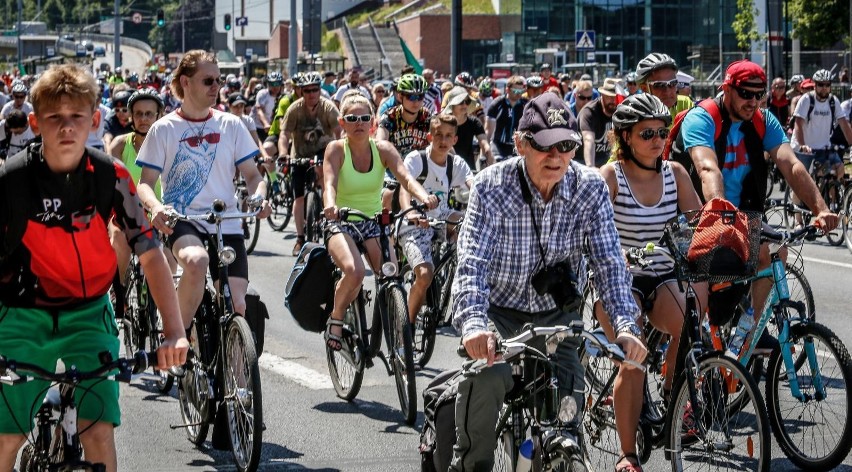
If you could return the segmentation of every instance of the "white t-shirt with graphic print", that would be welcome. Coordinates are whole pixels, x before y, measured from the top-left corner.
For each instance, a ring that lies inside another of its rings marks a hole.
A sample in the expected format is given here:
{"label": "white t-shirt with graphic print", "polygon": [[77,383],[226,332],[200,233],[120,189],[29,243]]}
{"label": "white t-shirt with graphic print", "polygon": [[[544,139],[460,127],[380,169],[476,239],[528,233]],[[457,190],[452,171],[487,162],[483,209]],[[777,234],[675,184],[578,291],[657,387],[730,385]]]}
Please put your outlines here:
{"label": "white t-shirt with graphic print", "polygon": [[[153,124],[137,156],[136,165],[154,168],[161,172],[162,197],[164,204],[173,206],[178,212],[190,215],[204,214],[211,210],[214,199],[219,199],[226,203],[226,212],[237,211],[237,200],[233,181],[236,166],[260,153],[257,146],[240,118],[232,114],[211,109],[207,118],[203,120],[188,120],[180,114],[180,110],[170,113]],[[240,220],[232,219],[223,222],[223,232],[227,234],[242,234]],[[213,225],[201,223],[209,231],[216,231]]]}
{"label": "white t-shirt with graphic print", "polygon": [[822,102],[815,100],[814,108],[809,121],[807,116],[810,105],[810,95],[809,93],[802,96],[798,102],[793,116],[805,119],[803,130],[804,143],[798,143],[796,137],[796,133],[794,133],[791,141],[791,146],[798,151],[800,145],[807,145],[813,150],[820,150],[825,148],[830,145],[830,139],[831,133],[838,120],[846,117],[841,107],[841,104],[838,98],[832,95],[829,98],[835,102],[834,123],[831,122],[831,111],[828,99]]}
{"label": "white t-shirt with graphic print", "polygon": [[[424,151],[427,157],[428,172],[422,184],[426,191],[437,196],[440,201],[437,208],[427,212],[428,217],[439,218],[443,214],[447,214],[449,210],[448,203],[448,196],[451,188],[466,186],[467,181],[473,178],[472,170],[461,156],[451,154],[447,156],[448,162],[453,164],[452,183],[447,182],[447,166],[438,166],[429,156],[431,152],[431,144]],[[416,178],[421,175],[423,162],[419,151],[412,151],[405,158],[404,163],[410,175]]]}

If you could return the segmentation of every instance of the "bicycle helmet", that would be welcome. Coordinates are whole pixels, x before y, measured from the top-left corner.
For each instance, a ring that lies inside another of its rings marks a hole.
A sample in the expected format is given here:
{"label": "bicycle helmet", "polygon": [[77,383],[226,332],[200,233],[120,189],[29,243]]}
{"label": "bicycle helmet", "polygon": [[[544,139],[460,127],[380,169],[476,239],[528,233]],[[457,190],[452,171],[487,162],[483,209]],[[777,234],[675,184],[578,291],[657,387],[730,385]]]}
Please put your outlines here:
{"label": "bicycle helmet", "polygon": [[23,82],[18,82],[13,85],[11,91],[13,94],[28,93],[28,90],[26,86]]}
{"label": "bicycle helmet", "polygon": [[790,82],[791,85],[794,85],[802,83],[805,80],[803,75],[801,74],[796,74],[791,77]]}
{"label": "bicycle helmet", "polygon": [[543,81],[541,77],[536,75],[535,76],[531,76],[526,79],[526,83],[528,88],[541,88],[543,85]]}
{"label": "bicycle helmet", "polygon": [[639,122],[644,120],[657,119],[664,121],[666,126],[670,125],[672,120],[671,115],[667,107],[663,104],[661,100],[652,94],[645,93],[632,95],[626,98],[616,109],[612,117],[613,127],[619,131],[627,129]]}
{"label": "bicycle helmet", "polygon": [[649,75],[654,71],[665,68],[670,68],[676,71],[678,70],[678,66],[672,57],[666,54],[660,53],[651,53],[640,61],[637,66],[635,74],[638,83],[644,83]]}
{"label": "bicycle helmet", "polygon": [[461,87],[471,88],[475,87],[475,79],[467,72],[461,72],[456,76],[454,81],[454,85],[463,86]]}
{"label": "bicycle helmet", "polygon": [[134,104],[142,100],[151,100],[157,103],[159,113],[163,111],[164,105],[163,101],[157,92],[151,88],[144,89],[141,89],[133,93],[127,103],[128,107],[132,114]]}
{"label": "bicycle helmet", "polygon": [[831,82],[832,78],[832,73],[825,69],[820,69],[813,74],[812,79],[815,82]]}
{"label": "bicycle helmet", "polygon": [[318,85],[322,82],[322,78],[318,72],[313,71],[307,72],[303,74],[300,86],[304,87],[311,85]]}
{"label": "bicycle helmet", "polygon": [[301,87],[304,75],[304,73],[300,72],[298,72],[292,76],[291,80],[293,84],[294,87]]}
{"label": "bicycle helmet", "polygon": [[231,89],[237,89],[241,88],[242,85],[239,79],[235,78],[227,80],[227,87]]}
{"label": "bicycle helmet", "polygon": [[630,83],[636,83],[637,79],[637,76],[635,72],[630,72],[625,75],[625,82]]}
{"label": "bicycle helmet", "polygon": [[139,79],[138,74],[134,73],[127,78],[127,82],[139,82]]}
{"label": "bicycle helmet", "polygon": [[428,88],[428,83],[421,75],[415,74],[409,74],[401,76],[397,87],[397,91],[404,94],[424,94]]}
{"label": "bicycle helmet", "polygon": [[123,90],[114,94],[112,98],[112,108],[116,108],[120,106],[127,106],[128,103],[133,93],[127,90]]}
{"label": "bicycle helmet", "polygon": [[283,77],[280,72],[274,71],[266,74],[266,81],[269,86],[275,86],[283,84]]}
{"label": "bicycle helmet", "polygon": [[490,78],[484,78],[479,85],[479,89],[480,95],[485,96],[491,96],[493,92],[493,83]]}

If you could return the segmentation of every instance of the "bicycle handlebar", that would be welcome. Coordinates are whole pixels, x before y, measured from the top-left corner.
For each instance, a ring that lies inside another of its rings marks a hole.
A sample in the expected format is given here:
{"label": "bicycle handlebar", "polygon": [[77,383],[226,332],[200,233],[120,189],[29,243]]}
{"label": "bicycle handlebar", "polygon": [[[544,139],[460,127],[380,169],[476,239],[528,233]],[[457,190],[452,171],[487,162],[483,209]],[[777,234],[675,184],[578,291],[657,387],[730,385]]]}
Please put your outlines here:
{"label": "bicycle handlebar", "polygon": [[[604,356],[619,362],[624,362],[645,371],[645,367],[640,363],[630,360],[625,360],[623,351],[617,344],[611,343],[603,336],[597,335],[584,329],[583,321],[572,321],[569,326],[561,325],[546,327],[538,327],[528,324],[521,333],[514,337],[497,341],[497,352],[502,355],[503,361],[509,361],[523,353],[529,347],[526,343],[537,336],[547,336],[546,345],[553,347],[566,339],[582,337],[601,349],[601,352]],[[484,360],[477,360],[466,366],[466,370],[475,370],[484,366]],[[457,349],[457,354],[461,357],[468,359],[470,358],[464,346],[460,345]],[[475,363],[481,363],[477,367]]]}
{"label": "bicycle handlebar", "polygon": [[773,228],[762,228],[760,238],[762,242],[770,242],[778,244],[787,244],[804,239],[811,239],[821,234],[822,230],[818,227],[814,225],[808,225],[798,230],[792,231],[780,230]]}
{"label": "bicycle handlebar", "polygon": [[240,212],[224,213],[226,206],[224,202],[218,199],[214,200],[213,205],[210,211],[204,214],[196,215],[190,215],[182,214],[171,208],[166,210],[167,219],[166,225],[173,228],[178,221],[202,221],[211,224],[218,224],[225,220],[232,219],[238,219],[254,217],[259,213],[262,202],[262,197],[259,199],[254,196],[246,201],[253,210],[248,212]]}
{"label": "bicycle handlebar", "polygon": [[[99,355],[102,365],[94,370],[87,372],[80,371],[74,366],[62,373],[57,373],[46,370],[37,365],[6,358],[5,356],[0,356],[0,383],[8,385],[20,384],[37,379],[69,384],[77,384],[83,381],[104,378],[107,372],[118,369],[119,373],[112,377],[116,380],[127,383],[131,381],[133,375],[139,374],[146,370],[149,365],[156,365],[157,361],[156,352],[138,351],[132,359],[120,358],[113,361],[110,353],[105,351]],[[29,372],[35,375],[21,377],[17,374],[19,370]]]}

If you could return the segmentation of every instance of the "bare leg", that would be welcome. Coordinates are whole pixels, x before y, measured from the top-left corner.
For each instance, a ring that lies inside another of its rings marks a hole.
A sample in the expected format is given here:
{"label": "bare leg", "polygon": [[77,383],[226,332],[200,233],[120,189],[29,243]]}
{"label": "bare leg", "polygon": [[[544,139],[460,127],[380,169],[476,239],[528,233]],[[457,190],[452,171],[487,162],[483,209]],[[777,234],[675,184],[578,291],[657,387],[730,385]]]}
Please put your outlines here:
{"label": "bare leg", "polygon": [[184,326],[189,327],[200,304],[203,296],[209,262],[209,257],[205,248],[196,236],[187,235],[178,239],[173,245],[172,251],[183,270],[177,291],[178,298]]}
{"label": "bare leg", "polygon": [[25,436],[21,434],[0,434],[0,471],[5,472],[12,472],[14,468],[16,457],[18,452],[25,442]]}
{"label": "bare leg", "polygon": [[416,316],[425,301],[426,293],[433,279],[434,271],[432,264],[423,263],[418,265],[414,269],[415,279],[409,292],[408,304],[409,314],[409,319],[413,325],[416,320]]}
{"label": "bare leg", "polygon": [[116,448],[114,438],[114,428],[113,424],[105,422],[98,422],[94,424],[89,420],[79,419],[79,431],[83,431],[91,425],[93,426],[80,436],[80,440],[84,450],[85,459],[89,462],[96,463],[103,463],[106,467],[106,472],[115,472],[117,468]]}

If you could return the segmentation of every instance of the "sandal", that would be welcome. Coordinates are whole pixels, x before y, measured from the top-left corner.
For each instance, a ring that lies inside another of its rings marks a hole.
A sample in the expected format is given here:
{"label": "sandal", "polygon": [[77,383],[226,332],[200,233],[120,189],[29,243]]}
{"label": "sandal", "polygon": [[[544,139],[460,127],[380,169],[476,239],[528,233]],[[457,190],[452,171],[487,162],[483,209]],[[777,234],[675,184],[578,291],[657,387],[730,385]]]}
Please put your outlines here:
{"label": "sandal", "polygon": [[[342,320],[338,320],[331,318],[329,318],[326,323],[327,327],[324,335],[324,339],[328,348],[334,351],[340,351],[342,348],[343,339],[342,338],[342,334],[344,323]],[[331,333],[332,326],[341,326],[341,335],[336,335]]]}
{"label": "sandal", "polygon": [[[643,470],[638,457],[635,453],[626,453],[619,457],[616,463],[615,472],[643,472]],[[617,465],[624,460],[628,460],[630,462],[628,464],[620,466]]]}

